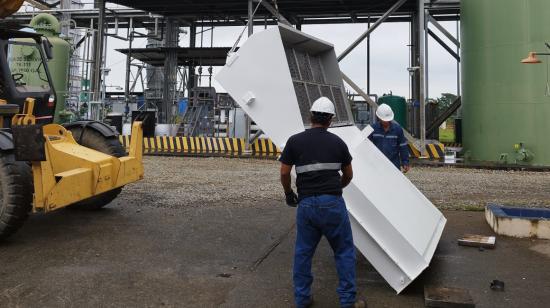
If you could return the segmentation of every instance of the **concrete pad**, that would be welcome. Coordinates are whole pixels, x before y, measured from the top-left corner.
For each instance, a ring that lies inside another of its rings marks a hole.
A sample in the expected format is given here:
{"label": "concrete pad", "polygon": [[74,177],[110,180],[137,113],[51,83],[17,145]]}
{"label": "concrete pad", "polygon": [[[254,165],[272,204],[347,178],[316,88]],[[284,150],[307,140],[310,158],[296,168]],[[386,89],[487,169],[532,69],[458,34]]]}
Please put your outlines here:
{"label": "concrete pad", "polygon": [[[97,212],[63,210],[46,215],[32,215],[29,221],[10,241],[0,244],[0,307],[292,307],[293,296],[291,272],[295,233],[293,228],[295,209],[286,207],[281,200],[262,200],[244,203],[174,209],[158,207],[154,200],[141,204],[125,203],[130,196],[123,195],[110,208]],[[499,237],[499,246],[494,250],[481,251],[456,245],[456,239],[465,233],[492,234],[481,212],[445,211],[449,223],[431,265],[425,273],[398,296],[394,291],[363,257],[357,260],[357,280],[359,296],[366,298],[370,307],[424,307],[424,285],[443,286],[467,289],[478,307],[546,307],[550,299],[550,268],[546,266],[550,260],[546,247],[548,241]],[[315,278],[313,289],[317,307],[338,307],[338,299],[336,294],[337,278],[332,253],[328,244],[323,239],[315,256],[313,266]],[[505,292],[492,292],[488,286],[494,278],[506,282]]]}
{"label": "concrete pad", "polygon": [[485,209],[485,214],[487,222],[497,234],[522,238],[529,237],[544,239],[550,239],[550,209],[542,208],[523,208],[504,206],[493,204],[489,204]]}

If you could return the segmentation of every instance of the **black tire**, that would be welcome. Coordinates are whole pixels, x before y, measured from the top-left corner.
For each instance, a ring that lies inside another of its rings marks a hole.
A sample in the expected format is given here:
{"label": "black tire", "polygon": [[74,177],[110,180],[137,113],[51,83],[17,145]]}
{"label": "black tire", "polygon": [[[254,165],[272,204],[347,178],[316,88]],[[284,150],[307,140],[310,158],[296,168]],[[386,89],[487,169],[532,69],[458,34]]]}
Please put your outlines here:
{"label": "black tire", "polygon": [[15,233],[23,224],[27,218],[32,208],[33,194],[33,187],[32,170],[30,166],[27,162],[16,161],[14,155],[8,152],[0,152],[0,241]]}
{"label": "black tire", "polygon": [[[72,133],[75,140],[81,145],[115,157],[121,157],[126,156],[126,152],[124,148],[117,137],[105,137],[99,132],[92,128],[74,127],[69,129]],[[70,206],[72,208],[88,210],[97,210],[102,208],[110,203],[119,195],[123,188],[118,188],[81,201]]]}

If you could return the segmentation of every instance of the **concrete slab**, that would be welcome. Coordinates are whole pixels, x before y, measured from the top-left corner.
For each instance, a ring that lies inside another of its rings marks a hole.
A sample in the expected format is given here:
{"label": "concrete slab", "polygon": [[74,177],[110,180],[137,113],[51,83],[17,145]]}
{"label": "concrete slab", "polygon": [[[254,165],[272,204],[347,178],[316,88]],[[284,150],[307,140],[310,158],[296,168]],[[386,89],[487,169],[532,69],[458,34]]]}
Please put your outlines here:
{"label": "concrete slab", "polygon": [[[240,203],[226,202],[210,206],[200,205],[176,209],[163,207],[152,198],[143,197],[144,203],[136,203],[134,197],[123,194],[112,207],[98,212],[87,212],[64,210],[48,215],[33,215],[26,225],[8,242],[0,244],[0,307],[284,307],[291,307],[293,301],[291,271],[294,240],[294,209],[286,207],[281,200],[255,200]],[[493,250],[482,251],[456,245],[456,239],[466,233],[492,234],[481,212],[445,211],[449,222],[430,268],[398,296],[394,291],[364,258],[360,257],[357,268],[359,295],[366,298],[370,307],[424,307],[424,285],[443,286],[468,289],[477,307],[546,307],[550,299],[550,268],[545,266],[550,260],[549,241],[511,238],[498,236],[499,245]],[[337,278],[330,246],[323,240],[314,259],[316,307],[337,307]],[[489,287],[493,278],[506,282],[505,292],[492,292]]]}

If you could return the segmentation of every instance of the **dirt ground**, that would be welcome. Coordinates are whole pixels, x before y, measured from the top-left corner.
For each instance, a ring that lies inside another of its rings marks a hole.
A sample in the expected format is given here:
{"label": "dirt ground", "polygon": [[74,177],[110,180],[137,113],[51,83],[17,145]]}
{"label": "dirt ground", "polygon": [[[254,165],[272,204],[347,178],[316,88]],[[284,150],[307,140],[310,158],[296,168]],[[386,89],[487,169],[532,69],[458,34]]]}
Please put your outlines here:
{"label": "dirt ground", "polygon": [[[294,221],[295,209],[285,206],[278,178],[278,163],[273,161],[213,158],[145,157],[146,179],[126,187],[118,198],[104,210],[93,212],[70,210],[62,210],[45,215],[34,214],[15,236],[0,244],[0,307],[293,307],[291,271],[294,237]],[[550,269],[546,265],[550,260],[550,241],[497,237],[497,246],[494,251],[458,246],[455,239],[466,233],[492,234],[481,212],[444,210],[448,223],[430,267],[400,295],[396,294],[364,258],[359,257],[357,269],[359,295],[367,299],[369,307],[423,307],[423,287],[429,285],[464,288],[469,291],[478,307],[546,307],[550,299]],[[439,168],[414,168],[408,176],[437,206],[448,208],[478,207],[488,202],[515,204],[543,204],[550,199],[545,184],[548,174]],[[336,285],[337,281],[332,254],[327,243],[323,240],[314,259],[316,307],[337,307]],[[488,286],[493,279],[503,280],[507,284],[504,292],[492,292]]]}

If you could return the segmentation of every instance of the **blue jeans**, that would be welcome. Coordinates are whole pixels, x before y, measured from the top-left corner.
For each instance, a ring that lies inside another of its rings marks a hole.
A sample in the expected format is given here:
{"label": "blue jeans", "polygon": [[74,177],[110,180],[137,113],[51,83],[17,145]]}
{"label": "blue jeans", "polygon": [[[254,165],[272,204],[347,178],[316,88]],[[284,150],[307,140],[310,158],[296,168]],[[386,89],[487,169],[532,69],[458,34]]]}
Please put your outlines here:
{"label": "blue jeans", "polygon": [[329,195],[320,195],[302,199],[299,204],[296,217],[297,234],[294,261],[293,275],[295,294],[295,300],[297,307],[303,307],[308,304],[311,294],[311,285],[313,281],[311,270],[313,255],[322,236],[326,237],[333,251],[339,278],[339,284],[337,289],[342,307],[350,307],[355,303],[356,295],[355,272],[355,253],[350,223],[344,200],[341,196]]}

